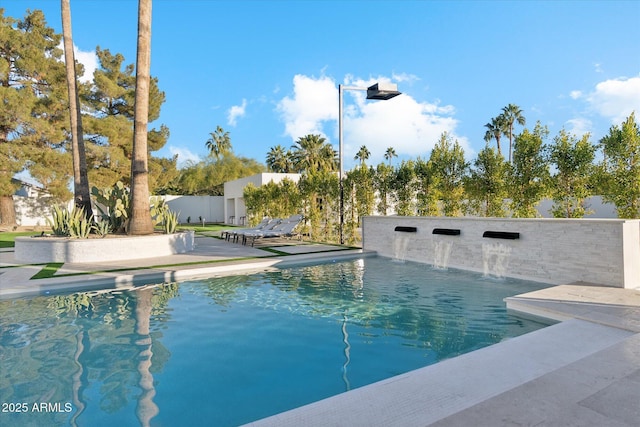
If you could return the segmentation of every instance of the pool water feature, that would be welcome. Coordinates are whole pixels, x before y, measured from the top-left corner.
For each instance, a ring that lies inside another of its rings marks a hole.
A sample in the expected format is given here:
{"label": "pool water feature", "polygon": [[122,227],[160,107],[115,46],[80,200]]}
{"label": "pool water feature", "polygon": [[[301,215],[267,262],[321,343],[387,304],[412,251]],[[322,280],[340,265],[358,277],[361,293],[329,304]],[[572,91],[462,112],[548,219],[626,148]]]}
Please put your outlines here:
{"label": "pool water feature", "polygon": [[503,298],[545,287],[538,283],[507,279],[492,279],[479,274],[453,270],[446,271],[411,262],[399,263],[379,256],[355,260],[294,267],[251,275],[233,276],[146,287],[130,291],[81,293],[0,302],[0,393],[3,403],[0,426],[88,425],[204,425],[231,426],[249,422],[502,341],[549,325],[546,320],[519,317],[506,310]]}

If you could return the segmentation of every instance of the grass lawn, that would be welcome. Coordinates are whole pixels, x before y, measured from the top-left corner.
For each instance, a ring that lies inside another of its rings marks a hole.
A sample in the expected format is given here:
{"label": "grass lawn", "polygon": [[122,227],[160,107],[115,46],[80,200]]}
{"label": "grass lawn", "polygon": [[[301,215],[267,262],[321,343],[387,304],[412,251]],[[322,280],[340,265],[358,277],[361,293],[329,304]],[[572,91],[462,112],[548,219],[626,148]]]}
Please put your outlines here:
{"label": "grass lawn", "polygon": [[192,230],[198,232],[206,232],[226,230],[231,228],[235,228],[236,226],[221,224],[205,224],[205,226],[197,225],[186,225],[182,224],[178,226],[178,231],[185,230]]}
{"label": "grass lawn", "polygon": [[21,236],[27,236],[38,235],[42,232],[27,231],[29,232],[0,232],[0,248],[15,247],[15,238]]}

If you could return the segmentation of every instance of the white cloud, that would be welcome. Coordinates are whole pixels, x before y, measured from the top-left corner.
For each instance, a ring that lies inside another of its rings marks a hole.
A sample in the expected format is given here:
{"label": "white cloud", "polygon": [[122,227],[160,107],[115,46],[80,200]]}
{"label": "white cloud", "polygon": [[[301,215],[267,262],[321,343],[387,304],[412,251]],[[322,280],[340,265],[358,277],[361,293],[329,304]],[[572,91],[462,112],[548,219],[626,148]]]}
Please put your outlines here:
{"label": "white cloud", "polygon": [[84,65],[84,74],[81,76],[79,76],[79,81],[84,83],[92,81],[94,72],[98,67],[98,59],[94,51],[82,51],[74,45],[74,50],[75,60]]}
{"label": "white cloud", "polygon": [[[387,101],[367,101],[365,91],[345,91],[343,119],[344,163],[347,170],[356,162],[352,159],[362,145],[366,145],[371,153],[369,164],[376,164],[384,160],[384,154],[388,147],[393,147],[400,157],[428,157],[433,146],[439,139],[443,132],[448,132],[463,147],[468,158],[474,154],[467,139],[456,135],[455,130],[458,122],[453,116],[455,109],[452,105],[442,105],[438,102],[420,102],[409,95],[404,94]],[[284,97],[277,106],[285,125],[285,133],[294,140],[309,133],[322,134],[338,149],[337,123],[338,117],[338,92],[336,83],[328,77],[316,78],[296,74],[294,78],[294,94],[292,98]],[[345,85],[367,87],[379,81],[391,82],[388,77],[380,76],[374,79],[364,80],[346,76]],[[326,126],[330,126],[330,131],[325,130]],[[328,138],[328,133],[334,137]]]}
{"label": "white cloud", "polygon": [[241,105],[237,106],[233,106],[229,109],[227,123],[231,126],[236,126],[238,118],[244,117],[246,112],[247,100],[243,98]]}
{"label": "white cloud", "polygon": [[[74,52],[75,60],[80,63],[84,66],[84,74],[78,77],[79,81],[84,83],[92,81],[94,72],[98,67],[98,60],[97,56],[94,51],[82,51],[74,44],[73,48]],[[64,51],[64,44],[62,39],[57,47]],[[64,55],[62,55],[62,62],[66,61]]]}
{"label": "white cloud", "polygon": [[582,96],[582,92],[578,90],[575,90],[570,92],[570,97],[575,100],[581,98]]}
{"label": "white cloud", "polygon": [[610,119],[612,123],[618,124],[625,120],[633,110],[640,114],[640,76],[637,77],[612,79],[601,82],[597,84],[594,91],[587,96],[587,101],[592,109],[600,115]]}
{"label": "white cloud", "polygon": [[285,125],[285,135],[289,136],[294,140],[309,134],[320,134],[326,136],[322,129],[323,122],[337,120],[338,93],[335,82],[331,78],[324,76],[317,78],[300,75],[295,75],[293,81],[293,97],[285,97],[277,104],[277,109]]}
{"label": "white cloud", "polygon": [[196,163],[200,160],[199,156],[193,153],[188,149],[183,147],[169,146],[168,148],[172,156],[178,155],[177,165],[178,169],[184,168],[186,166],[191,162]]}
{"label": "white cloud", "polygon": [[592,122],[588,119],[584,118],[574,118],[576,119],[571,119],[566,122],[567,130],[573,134],[579,137],[587,133],[591,133],[593,126]]}
{"label": "white cloud", "polygon": [[404,82],[409,83],[413,83],[420,80],[421,79],[417,76],[412,74],[402,73],[393,73],[392,75],[392,79],[397,82],[401,83]]}

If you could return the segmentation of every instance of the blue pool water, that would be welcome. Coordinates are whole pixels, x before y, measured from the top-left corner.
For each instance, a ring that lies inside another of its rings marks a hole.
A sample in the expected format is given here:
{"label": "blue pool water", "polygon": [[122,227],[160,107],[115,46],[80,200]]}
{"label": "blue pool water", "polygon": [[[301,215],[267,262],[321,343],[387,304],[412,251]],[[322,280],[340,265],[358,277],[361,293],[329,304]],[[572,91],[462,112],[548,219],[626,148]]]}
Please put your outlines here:
{"label": "blue pool water", "polygon": [[113,426],[154,425],[158,426],[201,425],[232,426],[255,420],[514,337],[547,326],[550,322],[519,317],[505,309],[504,297],[539,289],[545,285],[518,280],[485,278],[476,273],[437,270],[423,264],[394,262],[388,259],[377,257],[309,266],[303,266],[250,275],[226,277],[141,288],[131,291],[81,293],[0,302],[0,426]]}

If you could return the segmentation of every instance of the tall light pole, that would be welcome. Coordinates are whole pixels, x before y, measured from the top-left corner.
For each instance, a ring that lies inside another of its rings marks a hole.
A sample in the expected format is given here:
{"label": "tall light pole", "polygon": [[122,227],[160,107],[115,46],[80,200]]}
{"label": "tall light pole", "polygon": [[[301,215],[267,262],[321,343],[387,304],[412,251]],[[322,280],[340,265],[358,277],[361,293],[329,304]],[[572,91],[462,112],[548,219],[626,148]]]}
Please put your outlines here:
{"label": "tall light pole", "polygon": [[340,213],[339,228],[339,234],[340,244],[344,244],[344,236],[343,232],[344,226],[344,197],[343,174],[343,91],[348,90],[367,91],[367,99],[376,100],[387,100],[401,94],[397,89],[397,85],[392,83],[377,83],[369,87],[345,86],[339,84],[338,88],[339,92],[339,115],[338,119],[339,143],[339,206]]}

